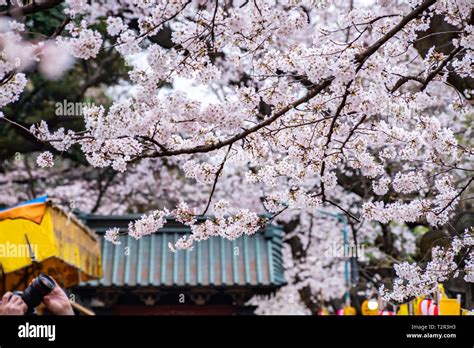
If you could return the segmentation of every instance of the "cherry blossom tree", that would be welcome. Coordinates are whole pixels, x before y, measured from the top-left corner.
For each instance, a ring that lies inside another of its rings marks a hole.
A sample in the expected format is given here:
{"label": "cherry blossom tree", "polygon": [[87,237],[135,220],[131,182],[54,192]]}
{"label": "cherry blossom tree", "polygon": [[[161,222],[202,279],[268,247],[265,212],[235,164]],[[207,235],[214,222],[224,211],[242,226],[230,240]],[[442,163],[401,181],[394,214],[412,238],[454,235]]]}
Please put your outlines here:
{"label": "cherry blossom tree", "polygon": [[[259,313],[282,312],[315,313],[323,302],[342,296],[349,291],[342,275],[345,262],[324,254],[333,243],[343,243],[340,222],[318,213],[322,210],[345,217],[353,245],[364,244],[372,258],[358,263],[389,260],[398,275],[389,290],[380,289],[386,300],[398,302],[435,291],[437,283],[463,272],[465,281],[473,281],[472,230],[453,239],[447,249],[433,248],[430,263],[402,263],[415,253],[413,228],[419,225],[441,228],[448,225],[460,204],[467,200],[473,179],[472,156],[474,12],[471,0],[345,1],[246,1],[50,0],[22,5],[0,0],[4,7],[0,40],[2,55],[0,67],[0,107],[6,108],[18,101],[28,88],[28,75],[37,72],[47,79],[58,79],[79,64],[108,65],[107,55],[123,61],[129,66],[128,81],[119,83],[128,90],[122,96],[84,108],[83,121],[76,127],[61,126],[45,118],[31,124],[17,122],[13,113],[0,113],[1,120],[44,145],[33,150],[42,151],[35,161],[11,162],[0,180],[6,185],[1,198],[7,204],[17,196],[18,186],[34,181],[49,194],[71,201],[86,211],[110,213],[149,210],[141,219],[129,225],[129,234],[136,238],[152,233],[171,215],[193,231],[169,247],[176,253],[212,236],[232,239],[257,233],[265,224],[277,221],[285,227],[288,284],[272,299],[260,301]],[[63,20],[50,35],[29,36],[28,16],[60,6]],[[187,90],[176,88],[179,80],[190,88],[206,88],[207,98],[197,98]],[[116,244],[118,229],[109,229],[105,238]],[[299,297],[284,304],[278,299],[294,293]],[[81,86],[82,93],[95,84],[93,78]],[[197,223],[196,215],[209,215],[203,223]]]}

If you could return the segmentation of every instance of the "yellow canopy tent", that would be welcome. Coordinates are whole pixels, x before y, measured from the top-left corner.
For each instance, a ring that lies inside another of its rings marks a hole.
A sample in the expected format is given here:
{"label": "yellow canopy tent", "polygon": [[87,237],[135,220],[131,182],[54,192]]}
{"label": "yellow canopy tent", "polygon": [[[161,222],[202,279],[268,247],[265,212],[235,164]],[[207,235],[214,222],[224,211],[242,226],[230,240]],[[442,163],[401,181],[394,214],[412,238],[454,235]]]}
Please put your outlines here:
{"label": "yellow canopy tent", "polygon": [[68,214],[53,204],[45,196],[0,211],[0,293],[15,290],[24,290],[30,281],[41,272],[53,276],[60,286],[65,288],[77,285],[80,282],[100,278],[102,274],[100,247],[98,237],[72,214]]}

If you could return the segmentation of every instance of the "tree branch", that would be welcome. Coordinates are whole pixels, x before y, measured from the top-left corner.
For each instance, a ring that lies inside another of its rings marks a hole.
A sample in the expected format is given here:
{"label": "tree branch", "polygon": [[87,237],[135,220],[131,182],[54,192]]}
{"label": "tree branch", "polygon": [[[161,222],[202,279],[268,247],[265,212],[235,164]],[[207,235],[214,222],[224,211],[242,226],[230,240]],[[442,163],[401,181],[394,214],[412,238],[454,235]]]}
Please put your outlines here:
{"label": "tree branch", "polygon": [[356,72],[360,70],[367,59],[374,53],[386,42],[391,38],[407,24],[412,20],[416,18],[425,11],[431,6],[436,3],[436,0],[425,0],[420,6],[416,8],[406,16],[395,26],[382,37],[364,51],[363,53],[356,55],[356,62],[359,63]]}
{"label": "tree branch", "polygon": [[232,144],[230,144],[228,150],[216,174],[215,178],[210,195],[206,206],[204,212],[200,215],[203,215],[204,216],[207,212],[209,208],[218,180],[219,177],[223,169],[227,159],[232,147]]}
{"label": "tree branch", "polygon": [[461,195],[470,185],[474,180],[474,177],[471,177],[467,184],[462,188],[461,189],[455,197],[440,211],[435,213],[435,215],[439,215],[445,211],[457,198],[461,196]]}
{"label": "tree branch", "polygon": [[301,104],[305,103],[321,92],[323,90],[330,85],[334,78],[332,77],[324,80],[311,90],[303,97],[283,108],[270,117],[253,127],[249,128],[238,134],[226,140],[217,142],[216,144],[203,145],[191,148],[163,151],[146,157],[164,157],[185,154],[203,153],[219,149],[232,144],[265,127],[271,124],[290,110],[295,108]]}

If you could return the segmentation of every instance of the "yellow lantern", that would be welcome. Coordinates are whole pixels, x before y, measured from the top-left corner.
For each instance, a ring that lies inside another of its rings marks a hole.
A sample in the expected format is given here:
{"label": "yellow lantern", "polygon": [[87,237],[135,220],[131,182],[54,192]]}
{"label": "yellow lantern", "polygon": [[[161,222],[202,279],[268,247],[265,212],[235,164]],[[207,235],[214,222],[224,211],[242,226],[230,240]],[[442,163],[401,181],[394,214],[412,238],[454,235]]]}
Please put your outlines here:
{"label": "yellow lantern", "polygon": [[408,305],[406,302],[405,304],[401,304],[398,312],[397,315],[409,315],[409,312]]}
{"label": "yellow lantern", "polygon": [[356,309],[354,307],[350,306],[346,306],[343,310],[343,315],[356,315]]}
{"label": "yellow lantern", "polygon": [[456,299],[449,299],[442,284],[438,284],[439,307],[439,315],[460,315],[461,311],[461,307],[459,301]]}
{"label": "yellow lantern", "polygon": [[[361,306],[362,315],[378,315],[378,304],[376,300],[364,300]],[[370,306],[369,304],[370,301]]]}
{"label": "yellow lantern", "polygon": [[460,303],[456,300],[458,299],[441,298],[439,302],[439,314],[442,315],[460,315],[461,310]]}

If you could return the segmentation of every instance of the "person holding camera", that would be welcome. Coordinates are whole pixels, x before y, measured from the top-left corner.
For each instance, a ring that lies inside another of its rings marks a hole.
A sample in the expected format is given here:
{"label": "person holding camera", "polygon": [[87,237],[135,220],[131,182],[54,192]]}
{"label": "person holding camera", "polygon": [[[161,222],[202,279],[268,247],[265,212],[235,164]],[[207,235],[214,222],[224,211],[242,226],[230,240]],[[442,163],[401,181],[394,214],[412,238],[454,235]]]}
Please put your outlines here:
{"label": "person holding camera", "polygon": [[3,296],[0,305],[0,315],[24,315],[28,308],[26,304],[19,295],[16,295],[10,292],[6,292]]}
{"label": "person holding camera", "polygon": [[57,284],[53,278],[41,274],[38,278],[33,279],[28,288],[22,293],[16,293],[6,292],[3,296],[0,305],[0,315],[20,315],[31,314],[34,312],[34,308],[42,302],[48,310],[55,315],[74,315],[74,312],[70,302],[66,294]]}

